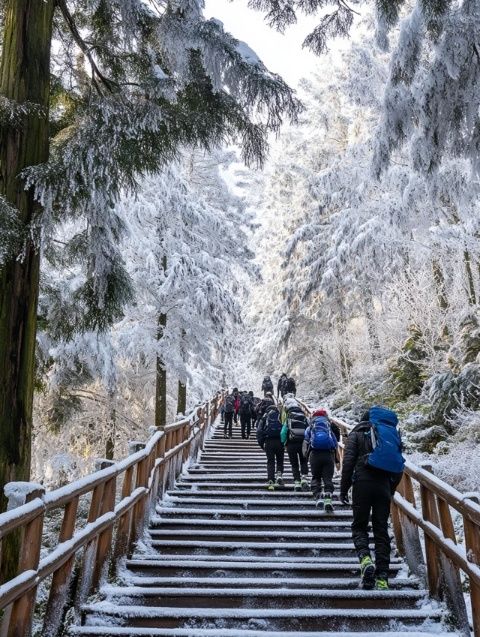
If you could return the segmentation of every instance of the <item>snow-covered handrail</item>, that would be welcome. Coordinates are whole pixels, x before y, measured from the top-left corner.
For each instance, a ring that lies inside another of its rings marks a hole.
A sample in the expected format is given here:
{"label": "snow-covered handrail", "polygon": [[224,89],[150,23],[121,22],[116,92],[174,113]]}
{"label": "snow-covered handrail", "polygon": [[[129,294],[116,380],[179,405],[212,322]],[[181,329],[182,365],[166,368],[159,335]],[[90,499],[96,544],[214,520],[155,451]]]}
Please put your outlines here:
{"label": "snow-covered handrail", "polygon": [[[392,502],[392,519],[397,548],[400,554],[405,557],[410,568],[420,579],[425,579],[432,597],[446,602],[456,624],[464,634],[470,636],[470,627],[460,572],[464,573],[469,582],[473,636],[480,637],[480,504],[476,495],[464,494],[434,475],[431,467],[427,465],[420,467],[407,460],[402,480]],[[459,545],[452,517],[452,509],[463,522],[464,545]],[[331,418],[339,426],[343,437],[347,437],[353,427],[341,419]],[[423,533],[423,544],[420,537],[420,529]],[[341,456],[345,446],[341,443]],[[308,406],[303,406],[309,413]]]}
{"label": "snow-covered handrail", "polygon": [[[121,558],[130,554],[133,546],[142,533],[147,519],[156,501],[173,482],[182,469],[183,464],[201,448],[208,428],[216,418],[223,395],[219,392],[212,400],[196,408],[190,415],[155,432],[146,443],[131,443],[129,456],[119,462],[101,461],[100,470],[63,487],[46,493],[41,485],[30,483],[12,483],[5,488],[15,499],[23,498],[24,503],[0,515],[0,539],[13,531],[21,535],[21,544],[18,575],[0,586],[0,610],[4,611],[0,633],[9,637],[23,637],[30,634],[37,586],[48,577],[52,577],[42,633],[43,637],[55,637],[61,628],[65,608],[69,599],[75,598],[77,606],[96,588],[108,565],[114,566]],[[40,559],[45,513],[63,510],[57,546]],[[78,529],[77,513],[81,496],[91,496],[87,521]],[[72,591],[71,580],[76,559],[79,564],[77,591]],[[119,478],[122,478],[121,489],[117,489]]]}

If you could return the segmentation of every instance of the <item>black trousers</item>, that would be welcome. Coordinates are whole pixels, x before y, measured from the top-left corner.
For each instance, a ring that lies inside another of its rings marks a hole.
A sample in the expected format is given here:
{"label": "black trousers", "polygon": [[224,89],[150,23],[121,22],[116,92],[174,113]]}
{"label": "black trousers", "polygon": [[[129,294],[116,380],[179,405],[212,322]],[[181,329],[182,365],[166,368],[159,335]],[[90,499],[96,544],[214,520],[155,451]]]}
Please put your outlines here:
{"label": "black trousers", "polygon": [[368,527],[371,514],[372,527],[374,538],[376,569],[376,576],[388,578],[391,547],[388,527],[391,499],[390,482],[386,480],[375,481],[371,480],[363,480],[353,483],[352,496],[352,505],[353,513],[352,534],[354,544],[360,559],[370,554],[369,546]]}
{"label": "black trousers", "polygon": [[229,413],[225,412],[224,417],[224,435],[229,434],[227,435],[232,436],[232,426],[234,413],[232,412]]}
{"label": "black trousers", "polygon": [[301,475],[305,477],[308,473],[308,463],[302,452],[302,440],[297,441],[289,441],[286,446],[292,470],[294,480],[296,481],[300,480]]}
{"label": "black trousers", "polygon": [[267,439],[264,444],[264,448],[267,458],[267,479],[274,482],[276,473],[279,472],[283,473],[284,467],[284,446],[280,439]]}
{"label": "black trousers", "polygon": [[322,492],[333,494],[334,489],[333,478],[335,467],[335,456],[333,451],[325,450],[326,451],[312,449],[310,453],[310,464],[312,476],[311,488],[314,496],[319,497]]}
{"label": "black trousers", "polygon": [[242,438],[247,437],[249,437],[251,432],[251,415],[249,414],[244,414],[240,413],[241,432]]}

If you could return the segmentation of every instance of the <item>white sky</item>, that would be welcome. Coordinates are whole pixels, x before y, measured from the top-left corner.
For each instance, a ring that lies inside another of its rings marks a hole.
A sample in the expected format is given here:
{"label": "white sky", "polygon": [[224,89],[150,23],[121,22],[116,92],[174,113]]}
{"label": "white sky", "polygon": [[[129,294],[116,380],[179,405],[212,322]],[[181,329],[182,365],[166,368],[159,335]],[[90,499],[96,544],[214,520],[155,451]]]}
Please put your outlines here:
{"label": "white sky", "polygon": [[264,21],[263,13],[248,8],[246,0],[205,0],[206,7],[204,14],[206,18],[215,17],[224,23],[225,29],[238,39],[244,41],[252,48],[271,71],[278,73],[294,88],[300,78],[307,77],[311,72],[320,68],[321,59],[301,47],[304,38],[314,29],[318,21],[313,17],[301,17],[297,25],[290,27],[284,35],[269,27]]}

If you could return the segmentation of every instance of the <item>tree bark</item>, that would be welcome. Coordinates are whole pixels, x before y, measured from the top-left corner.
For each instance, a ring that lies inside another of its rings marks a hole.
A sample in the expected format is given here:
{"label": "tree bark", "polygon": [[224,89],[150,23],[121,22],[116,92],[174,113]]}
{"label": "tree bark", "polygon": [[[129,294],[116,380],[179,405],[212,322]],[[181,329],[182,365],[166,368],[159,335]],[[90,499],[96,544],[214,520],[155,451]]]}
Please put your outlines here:
{"label": "tree bark", "polygon": [[181,381],[178,381],[177,407],[177,414],[185,414],[186,410],[187,394],[187,389],[186,384]]}
{"label": "tree bark", "polygon": [[468,250],[464,250],[464,255],[463,253],[466,274],[467,278],[467,296],[469,304],[473,306],[477,304],[476,295],[475,285],[472,268],[471,261],[470,253]]}
{"label": "tree bark", "polygon": [[[28,102],[41,108],[28,110],[18,125],[4,124],[0,130],[0,193],[17,211],[18,222],[26,229],[36,214],[40,212],[40,207],[35,201],[31,190],[25,191],[23,181],[19,175],[24,168],[46,162],[49,151],[48,114],[50,91],[50,58],[54,4],[54,0],[6,0],[2,56],[0,70],[0,94],[20,105]],[[21,257],[11,256],[0,271],[0,510],[4,510],[6,503],[3,491],[4,484],[10,481],[28,480],[30,474],[32,417],[36,323],[39,282],[39,251],[27,234]],[[15,547],[4,545],[1,578],[9,577],[16,568],[17,556]]]}
{"label": "tree bark", "polygon": [[364,291],[363,300],[364,310],[368,337],[369,341],[371,358],[374,363],[379,361],[380,357],[380,341],[374,316],[375,312],[373,301],[373,296],[370,289],[368,288]]}
{"label": "tree bark", "polygon": [[[156,386],[155,409],[155,426],[162,429],[166,427],[167,407],[167,378],[166,367],[164,362],[158,354],[156,360]],[[160,313],[158,318],[157,339],[159,342],[163,337],[167,322],[167,315],[164,313]],[[161,263],[161,268],[165,271],[167,267],[167,258],[164,256]]]}

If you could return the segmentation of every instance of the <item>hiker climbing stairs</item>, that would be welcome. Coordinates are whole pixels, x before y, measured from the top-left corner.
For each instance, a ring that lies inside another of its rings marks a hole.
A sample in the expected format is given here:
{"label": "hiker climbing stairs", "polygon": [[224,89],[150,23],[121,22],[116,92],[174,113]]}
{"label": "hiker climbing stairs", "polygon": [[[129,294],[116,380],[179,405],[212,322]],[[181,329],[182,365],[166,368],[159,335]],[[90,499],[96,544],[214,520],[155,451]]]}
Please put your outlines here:
{"label": "hiker climbing stairs", "polygon": [[313,637],[329,633],[390,634],[430,635],[450,630],[441,625],[445,613],[443,605],[432,603],[416,578],[409,575],[405,563],[394,555],[391,563],[389,591],[366,591],[359,588],[359,568],[350,533],[351,509],[336,502],[332,515],[315,509],[311,492],[294,492],[292,476],[288,465],[285,472],[285,489],[266,490],[265,455],[253,439],[243,440],[235,427],[233,439],[225,439],[217,423],[197,463],[191,464],[158,504],[150,522],[147,536],[140,542],[115,584],[103,585],[97,598],[81,608],[81,625],[71,628],[70,635],[132,635],[202,637],[284,637],[303,635]]}

